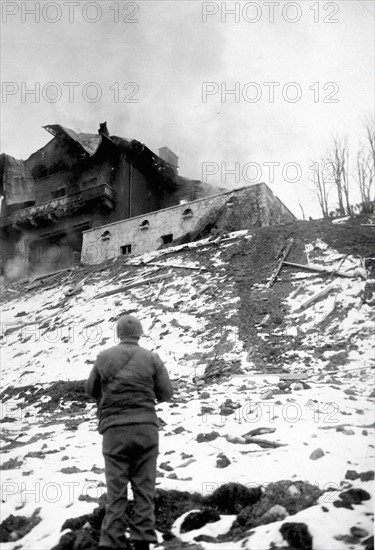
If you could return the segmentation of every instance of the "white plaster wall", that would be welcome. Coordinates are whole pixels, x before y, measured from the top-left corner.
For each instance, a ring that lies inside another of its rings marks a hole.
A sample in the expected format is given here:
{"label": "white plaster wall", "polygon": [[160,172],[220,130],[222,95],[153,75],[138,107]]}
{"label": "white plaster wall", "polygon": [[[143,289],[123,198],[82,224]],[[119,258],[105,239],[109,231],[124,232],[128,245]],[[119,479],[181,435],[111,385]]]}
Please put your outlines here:
{"label": "white plaster wall", "polygon": [[[224,206],[231,197],[240,191],[230,192],[172,207],[133,218],[107,225],[94,230],[83,232],[83,240],[81,261],[86,264],[98,264],[107,260],[121,255],[121,246],[131,244],[131,255],[136,255],[157,249],[163,244],[162,235],[173,234],[173,240],[178,239],[194,229],[204,216],[208,215],[210,211]],[[146,220],[150,221],[148,229],[141,229],[141,224]],[[192,211],[192,217],[185,217],[182,213],[188,209]]]}

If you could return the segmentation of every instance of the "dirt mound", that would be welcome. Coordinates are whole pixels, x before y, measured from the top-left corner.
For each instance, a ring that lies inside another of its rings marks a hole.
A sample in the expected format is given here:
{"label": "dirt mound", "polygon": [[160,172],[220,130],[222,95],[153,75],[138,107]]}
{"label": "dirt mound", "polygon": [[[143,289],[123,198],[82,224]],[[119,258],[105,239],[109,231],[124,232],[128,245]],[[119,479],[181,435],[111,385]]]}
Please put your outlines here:
{"label": "dirt mound", "polygon": [[17,516],[11,515],[6,518],[0,525],[0,542],[13,542],[19,540],[32,530],[41,520],[40,515],[39,517],[40,508],[34,511],[34,512],[30,518],[23,516]]}
{"label": "dirt mound", "polygon": [[231,529],[232,534],[236,536],[241,535],[248,529],[276,521],[275,516],[281,511],[272,510],[276,507],[280,507],[284,508],[287,515],[293,515],[300,511],[315,505],[322,494],[318,487],[302,481],[297,481],[283,480],[268,485],[258,502],[250,506],[245,507],[238,515]]}
{"label": "dirt mound", "polygon": [[[255,231],[250,241],[244,241],[237,245],[229,248],[226,255],[228,276],[233,276],[241,299],[239,311],[239,336],[249,351],[249,357],[259,369],[266,371],[279,370],[283,363],[283,353],[298,348],[300,341],[300,337],[283,336],[284,319],[287,309],[283,302],[292,291],[291,273],[295,270],[284,267],[272,288],[266,292],[256,286],[266,283],[276,268],[281,251],[292,237],[294,242],[288,257],[289,262],[307,264],[304,245],[320,239],[340,253],[370,257],[375,257],[374,228],[360,226],[364,219],[359,217],[348,220],[345,224],[334,224],[329,221],[296,222],[280,226],[262,228]],[[257,327],[268,314],[268,318],[263,331],[268,333],[267,340],[259,338]],[[327,279],[328,274],[316,275]]]}
{"label": "dirt mound", "polygon": [[[278,482],[269,484],[263,493],[261,487],[248,488],[238,483],[230,483],[222,485],[211,495],[204,497],[197,493],[158,489],[155,498],[156,527],[163,535],[165,541],[171,541],[171,548],[175,548],[171,528],[176,519],[185,513],[197,508],[201,511],[188,514],[181,526],[181,532],[187,532],[193,529],[197,529],[208,523],[220,520],[220,514],[237,514],[237,518],[230,531],[226,535],[218,537],[217,542],[227,541],[239,539],[247,531],[253,527],[276,521],[275,517],[266,513],[276,505],[285,508],[285,515],[292,515],[315,504],[321,493],[318,488],[302,481],[293,482],[288,480]],[[91,514],[67,520],[61,529],[72,529],[70,533],[63,535],[59,544],[51,550],[95,550],[99,541],[100,529],[105,513],[106,494],[98,500],[99,507]],[[129,501],[126,515],[131,519],[134,503]]]}
{"label": "dirt mound", "polygon": [[238,483],[229,483],[221,486],[205,499],[206,504],[216,509],[223,514],[235,514],[246,507],[255,504],[261,497],[262,492],[260,487],[254,488],[248,488]]}
{"label": "dirt mound", "polygon": [[[61,530],[71,529],[71,532],[64,534],[61,538],[59,543],[51,550],[97,550],[100,534],[100,529],[105,513],[106,496],[105,494],[98,499],[99,506],[94,510],[92,514],[88,514],[75,518],[68,519],[63,525]],[[165,540],[171,540],[173,536],[170,531],[173,524],[176,519],[183,514],[195,508],[202,508],[203,497],[197,493],[189,494],[191,493],[172,490],[168,491],[157,489],[155,500],[156,529],[163,533]],[[126,513],[131,520],[134,505],[133,501],[129,501]],[[213,518],[214,511],[209,516]]]}
{"label": "dirt mound", "polygon": [[[84,389],[84,380],[79,381],[57,381],[47,386],[37,385],[29,385],[16,387],[11,385],[0,394],[0,400],[6,401],[10,399],[23,399],[25,405],[34,405],[42,411],[52,411],[60,407],[69,402],[70,406],[70,411],[78,411],[86,408],[88,399]],[[45,398],[50,398],[46,402]]]}

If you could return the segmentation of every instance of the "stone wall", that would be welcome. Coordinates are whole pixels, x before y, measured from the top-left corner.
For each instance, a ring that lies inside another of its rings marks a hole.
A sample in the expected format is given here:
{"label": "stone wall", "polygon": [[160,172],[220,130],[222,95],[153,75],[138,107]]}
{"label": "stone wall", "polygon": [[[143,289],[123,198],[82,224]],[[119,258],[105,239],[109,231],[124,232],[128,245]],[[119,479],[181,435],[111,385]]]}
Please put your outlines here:
{"label": "stone wall", "polygon": [[[172,235],[170,242],[176,241],[188,233],[191,233],[203,217],[213,210],[218,210],[223,207],[229,198],[228,194],[224,194],[172,207],[133,218],[106,225],[94,230],[84,231],[83,236],[83,241],[81,261],[88,264],[96,264],[118,256],[126,252],[132,255],[143,253],[160,248],[168,240],[166,235]],[[127,251],[123,248],[130,245],[131,249]]]}
{"label": "stone wall", "polygon": [[291,222],[296,219],[295,217],[276,195],[275,196],[269,187],[265,183],[261,183],[242,188],[234,194],[229,202],[227,210],[219,221],[219,227],[229,231],[248,229]]}
{"label": "stone wall", "polygon": [[186,236],[191,237],[204,230],[204,226],[212,226],[225,231],[232,231],[293,221],[295,217],[271,191],[264,183],[242,188],[168,208],[110,224],[83,233],[83,241],[81,259],[83,263],[92,264],[97,264],[121,255],[136,255],[158,249],[165,244],[179,243]]}

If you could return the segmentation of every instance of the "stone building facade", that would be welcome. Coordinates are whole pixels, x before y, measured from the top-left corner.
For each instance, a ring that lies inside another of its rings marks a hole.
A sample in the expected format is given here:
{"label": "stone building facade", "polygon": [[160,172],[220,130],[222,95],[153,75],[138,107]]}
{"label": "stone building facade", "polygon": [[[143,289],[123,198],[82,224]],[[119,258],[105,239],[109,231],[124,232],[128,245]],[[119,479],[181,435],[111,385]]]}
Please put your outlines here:
{"label": "stone building facade", "polygon": [[263,182],[194,201],[187,202],[164,209],[110,224],[83,232],[82,262],[88,264],[97,264],[122,255],[136,255],[158,249],[165,246],[180,244],[207,235],[214,230],[221,231],[232,231],[291,222],[296,218]]}

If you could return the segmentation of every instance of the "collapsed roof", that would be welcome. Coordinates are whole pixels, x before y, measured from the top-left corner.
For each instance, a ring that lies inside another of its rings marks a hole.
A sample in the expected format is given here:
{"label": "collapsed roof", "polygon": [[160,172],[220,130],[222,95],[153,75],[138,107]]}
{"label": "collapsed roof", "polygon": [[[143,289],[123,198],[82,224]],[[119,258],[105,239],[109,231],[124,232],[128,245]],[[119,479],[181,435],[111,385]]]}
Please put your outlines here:
{"label": "collapsed roof", "polygon": [[[73,130],[57,124],[42,126],[58,140],[69,140],[75,143],[82,151],[83,157],[90,158],[97,154],[102,146],[110,146],[118,153],[123,155],[130,164],[143,173],[157,192],[162,193],[172,193],[177,189],[176,176],[172,167],[138,140],[121,138],[116,136],[110,136],[104,122],[97,134],[83,133],[77,133]],[[18,204],[35,201],[35,194],[34,181],[38,176],[33,175],[27,165],[29,160],[37,154],[33,153],[27,160],[19,160],[4,154],[0,155],[0,192],[3,196],[7,205]]]}
{"label": "collapsed roof", "polygon": [[62,136],[68,136],[72,140],[79,144],[82,149],[91,156],[95,154],[102,141],[102,135],[100,134],[77,133],[70,129],[57,124],[58,125],[47,125],[42,127],[45,129],[55,137]]}

